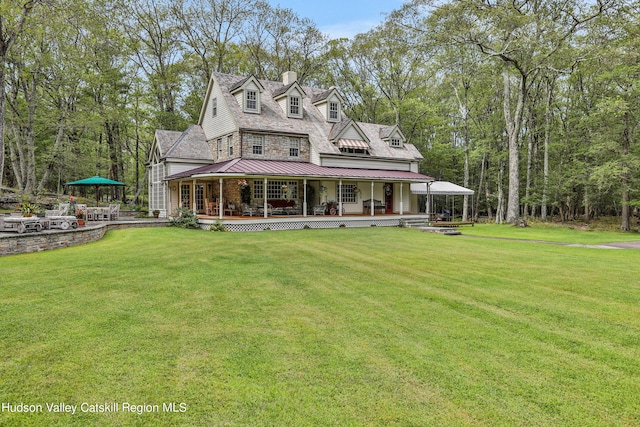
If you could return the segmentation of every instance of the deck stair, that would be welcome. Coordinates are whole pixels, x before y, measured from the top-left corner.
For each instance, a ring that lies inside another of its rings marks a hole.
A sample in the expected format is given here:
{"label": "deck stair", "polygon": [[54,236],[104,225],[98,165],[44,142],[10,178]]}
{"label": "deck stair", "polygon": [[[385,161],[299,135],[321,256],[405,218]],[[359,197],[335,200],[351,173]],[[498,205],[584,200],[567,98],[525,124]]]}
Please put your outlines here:
{"label": "deck stair", "polygon": [[402,221],[403,221],[404,227],[411,228],[418,228],[425,227],[429,226],[429,221],[425,218],[403,218]]}
{"label": "deck stair", "polygon": [[423,227],[418,227],[421,231],[435,233],[446,235],[462,235],[461,231],[457,228],[453,227],[438,227],[427,226]]}

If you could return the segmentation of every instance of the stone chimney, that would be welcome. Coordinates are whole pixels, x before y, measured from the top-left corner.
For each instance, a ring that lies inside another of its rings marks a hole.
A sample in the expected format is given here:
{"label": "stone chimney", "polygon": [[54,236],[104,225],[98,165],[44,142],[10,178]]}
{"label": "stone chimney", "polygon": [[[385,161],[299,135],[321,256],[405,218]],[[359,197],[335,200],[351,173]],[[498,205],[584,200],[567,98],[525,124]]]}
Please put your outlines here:
{"label": "stone chimney", "polygon": [[282,74],[282,79],[283,83],[285,86],[290,84],[297,80],[297,73],[292,71],[287,71]]}

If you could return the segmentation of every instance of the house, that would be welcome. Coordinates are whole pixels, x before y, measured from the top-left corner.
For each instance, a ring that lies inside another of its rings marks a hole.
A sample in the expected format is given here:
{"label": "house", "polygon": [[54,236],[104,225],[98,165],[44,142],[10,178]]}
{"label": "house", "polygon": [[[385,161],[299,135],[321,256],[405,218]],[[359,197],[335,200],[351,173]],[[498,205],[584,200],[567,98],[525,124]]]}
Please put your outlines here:
{"label": "house", "polygon": [[418,212],[417,196],[410,193],[410,183],[430,183],[433,179],[418,172],[422,156],[412,144],[407,144],[400,127],[358,122],[346,116],[342,109],[344,99],[337,88],[318,89],[300,85],[294,72],[283,73],[282,81],[265,81],[252,76],[244,77],[213,72],[209,83],[198,123],[181,132],[157,130],[149,157],[149,209],[161,211],[161,216],[170,215],[178,206],[188,207],[198,213],[218,216],[249,214],[269,215],[273,208],[288,207],[298,215],[305,216],[313,212],[312,207],[335,200],[338,213],[368,215]]}

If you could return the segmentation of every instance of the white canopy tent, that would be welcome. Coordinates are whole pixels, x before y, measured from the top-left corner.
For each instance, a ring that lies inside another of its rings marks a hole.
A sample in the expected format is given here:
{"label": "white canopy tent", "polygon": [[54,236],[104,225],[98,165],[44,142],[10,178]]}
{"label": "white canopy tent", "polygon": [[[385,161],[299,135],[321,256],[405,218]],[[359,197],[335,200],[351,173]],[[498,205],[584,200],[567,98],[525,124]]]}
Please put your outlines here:
{"label": "white canopy tent", "polygon": [[[433,201],[432,196],[437,195],[455,196],[458,195],[470,195],[472,196],[476,193],[472,190],[446,181],[436,181],[429,183],[419,183],[411,184],[410,189],[413,194],[426,195],[426,213],[430,215],[430,207],[433,206]],[[471,205],[473,209],[473,200]]]}

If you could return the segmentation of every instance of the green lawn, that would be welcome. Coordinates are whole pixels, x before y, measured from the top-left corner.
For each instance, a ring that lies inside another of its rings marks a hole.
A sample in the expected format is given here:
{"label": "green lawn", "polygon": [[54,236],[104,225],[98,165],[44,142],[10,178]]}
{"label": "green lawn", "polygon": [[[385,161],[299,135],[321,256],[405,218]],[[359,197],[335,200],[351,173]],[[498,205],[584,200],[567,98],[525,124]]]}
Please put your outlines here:
{"label": "green lawn", "polygon": [[634,232],[581,230],[576,228],[570,228],[564,224],[559,225],[550,223],[532,223],[530,227],[514,227],[513,225],[477,224],[472,227],[465,226],[462,229],[464,235],[511,239],[515,239],[536,240],[550,242],[560,242],[591,245],[614,242],[633,241],[640,241],[640,233]]}
{"label": "green lawn", "polygon": [[[41,253],[0,258],[0,403],[42,405],[43,413],[0,412],[0,425],[75,425],[316,426],[320,425],[475,426],[623,426],[640,424],[640,251],[570,247],[503,240],[445,236],[398,228],[345,229],[250,233],[216,233],[168,228],[112,231],[97,243]],[[81,412],[81,403],[92,405],[118,402],[118,412]],[[50,401],[78,405],[76,415],[47,412]],[[124,411],[123,403],[158,405],[158,412],[138,414]],[[185,412],[163,412],[163,403],[184,403]]]}

